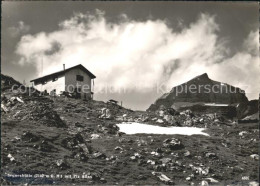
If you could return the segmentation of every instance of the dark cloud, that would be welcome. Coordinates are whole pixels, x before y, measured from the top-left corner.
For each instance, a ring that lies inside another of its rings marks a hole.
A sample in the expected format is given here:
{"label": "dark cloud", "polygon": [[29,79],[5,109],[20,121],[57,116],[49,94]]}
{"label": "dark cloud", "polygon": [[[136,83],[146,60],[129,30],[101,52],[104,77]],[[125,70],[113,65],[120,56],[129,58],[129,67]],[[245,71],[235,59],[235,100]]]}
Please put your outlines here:
{"label": "dark cloud", "polygon": [[51,49],[45,51],[44,54],[48,55],[52,55],[59,52],[62,48],[61,44],[58,42],[52,42],[51,45]]}

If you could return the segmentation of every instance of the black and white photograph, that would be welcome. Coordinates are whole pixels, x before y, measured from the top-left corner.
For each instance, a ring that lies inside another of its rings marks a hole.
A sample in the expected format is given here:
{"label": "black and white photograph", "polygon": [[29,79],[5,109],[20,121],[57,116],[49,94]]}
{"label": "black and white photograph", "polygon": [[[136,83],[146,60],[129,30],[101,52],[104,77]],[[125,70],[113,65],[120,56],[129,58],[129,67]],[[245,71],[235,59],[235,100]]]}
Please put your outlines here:
{"label": "black and white photograph", "polygon": [[1,1],[1,24],[1,185],[190,185],[195,186],[224,185],[259,186],[259,108],[260,86],[259,35],[259,2],[183,1]]}

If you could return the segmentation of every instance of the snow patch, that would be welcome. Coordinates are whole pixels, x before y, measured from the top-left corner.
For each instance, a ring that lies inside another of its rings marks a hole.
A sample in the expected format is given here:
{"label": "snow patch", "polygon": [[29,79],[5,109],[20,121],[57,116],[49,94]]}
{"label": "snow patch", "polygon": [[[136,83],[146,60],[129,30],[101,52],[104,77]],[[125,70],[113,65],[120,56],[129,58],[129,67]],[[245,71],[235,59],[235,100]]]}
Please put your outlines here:
{"label": "snow patch", "polygon": [[206,103],[203,105],[210,106],[223,106],[221,107],[226,106],[230,106],[227,104],[222,104],[210,103]]}
{"label": "snow patch", "polygon": [[136,123],[134,122],[130,123],[125,123],[125,122],[116,125],[120,128],[120,132],[123,132],[127,134],[141,134],[139,133],[148,134],[166,134],[171,135],[171,134],[190,135],[197,135],[195,134],[209,136],[207,133],[201,132],[206,129],[205,128],[187,127],[165,127],[157,126],[146,124]]}

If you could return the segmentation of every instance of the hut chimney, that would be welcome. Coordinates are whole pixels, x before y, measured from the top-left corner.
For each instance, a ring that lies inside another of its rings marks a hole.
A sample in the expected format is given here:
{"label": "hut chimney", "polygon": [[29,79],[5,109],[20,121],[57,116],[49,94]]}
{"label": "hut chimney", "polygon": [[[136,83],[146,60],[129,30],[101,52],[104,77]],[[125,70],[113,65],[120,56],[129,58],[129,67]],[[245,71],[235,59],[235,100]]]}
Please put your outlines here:
{"label": "hut chimney", "polygon": [[65,70],[65,64],[63,64],[63,70]]}

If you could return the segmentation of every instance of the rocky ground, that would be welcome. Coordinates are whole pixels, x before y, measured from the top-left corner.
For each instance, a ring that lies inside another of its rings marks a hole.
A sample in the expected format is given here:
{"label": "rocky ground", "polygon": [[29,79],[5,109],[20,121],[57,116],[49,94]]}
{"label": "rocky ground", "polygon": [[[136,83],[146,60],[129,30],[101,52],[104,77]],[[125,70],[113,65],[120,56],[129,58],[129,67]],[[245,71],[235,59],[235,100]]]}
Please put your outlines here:
{"label": "rocky ground", "polygon": [[[259,129],[258,123],[243,123],[239,124],[219,117],[205,116],[196,116],[188,111],[181,113],[174,113],[170,110],[166,110],[162,113],[135,112],[116,105],[95,101],[85,101],[62,97],[40,97],[36,95],[31,96],[19,92],[13,93],[8,88],[2,91],[1,134],[1,167],[1,185],[14,184],[102,184],[108,185],[115,184],[123,185],[128,184],[141,185],[145,184],[154,185],[165,184],[188,185],[252,185],[258,183],[258,165]],[[211,136],[194,135],[190,136],[176,135],[149,135],[145,134],[129,135],[121,133],[116,125],[123,121],[135,121],[165,126],[190,126],[207,127],[206,132]]]}

